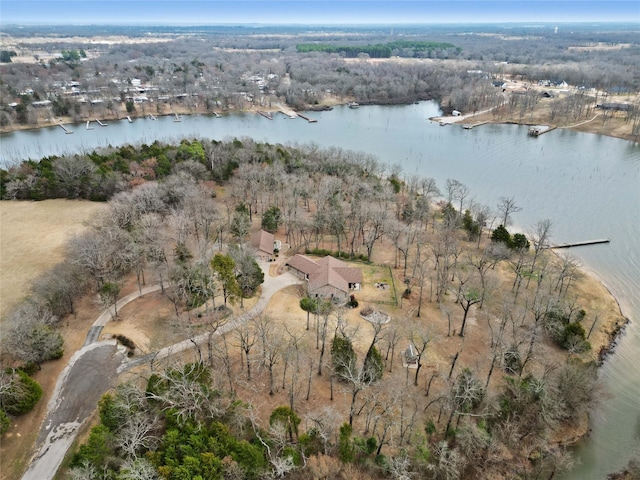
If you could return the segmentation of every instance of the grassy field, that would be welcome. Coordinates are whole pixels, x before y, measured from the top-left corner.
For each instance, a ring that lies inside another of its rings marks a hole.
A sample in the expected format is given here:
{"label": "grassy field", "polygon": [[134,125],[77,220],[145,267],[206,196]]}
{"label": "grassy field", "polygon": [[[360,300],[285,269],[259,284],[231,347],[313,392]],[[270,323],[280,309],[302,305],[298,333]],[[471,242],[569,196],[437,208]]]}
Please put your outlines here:
{"label": "grassy field", "polygon": [[11,308],[29,294],[30,282],[40,274],[61,261],[64,254],[66,241],[72,236],[85,228],[84,223],[107,206],[102,203],[56,199],[39,202],[17,201],[0,201],[0,318],[4,318]]}

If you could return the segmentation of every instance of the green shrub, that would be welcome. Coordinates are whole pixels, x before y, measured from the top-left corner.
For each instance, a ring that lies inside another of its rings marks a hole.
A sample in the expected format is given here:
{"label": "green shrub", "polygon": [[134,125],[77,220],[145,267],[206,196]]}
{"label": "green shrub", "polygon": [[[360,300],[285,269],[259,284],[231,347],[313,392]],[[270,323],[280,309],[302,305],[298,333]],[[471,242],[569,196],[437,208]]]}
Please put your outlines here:
{"label": "green shrub", "polygon": [[9,429],[11,425],[11,421],[6,412],[2,409],[0,409],[0,435],[6,433]]}
{"label": "green shrub", "polygon": [[293,441],[293,436],[298,437],[298,427],[301,421],[301,420],[291,408],[287,406],[280,406],[273,410],[270,416],[269,423],[272,427],[280,423],[286,430],[290,440]]}
{"label": "green shrub", "polygon": [[42,396],[43,392],[39,384],[24,372],[17,369],[14,373],[18,377],[16,382],[7,389],[2,395],[0,402],[6,414],[15,415],[20,415],[30,411],[35,406]]}

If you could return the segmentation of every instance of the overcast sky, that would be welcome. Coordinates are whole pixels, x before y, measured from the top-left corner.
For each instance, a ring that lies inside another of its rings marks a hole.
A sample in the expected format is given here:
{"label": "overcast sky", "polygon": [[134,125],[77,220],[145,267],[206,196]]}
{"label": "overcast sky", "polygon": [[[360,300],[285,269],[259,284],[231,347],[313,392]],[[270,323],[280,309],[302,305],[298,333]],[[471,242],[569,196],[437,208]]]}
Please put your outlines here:
{"label": "overcast sky", "polygon": [[252,23],[273,24],[333,24],[408,23],[412,24],[431,23],[544,22],[604,22],[619,21],[640,23],[640,0],[573,0],[569,1],[541,0],[423,0],[403,1],[327,0],[249,1],[189,0],[183,1],[139,0],[0,0],[0,24],[26,23],[31,24],[138,24],[193,25],[242,24]]}

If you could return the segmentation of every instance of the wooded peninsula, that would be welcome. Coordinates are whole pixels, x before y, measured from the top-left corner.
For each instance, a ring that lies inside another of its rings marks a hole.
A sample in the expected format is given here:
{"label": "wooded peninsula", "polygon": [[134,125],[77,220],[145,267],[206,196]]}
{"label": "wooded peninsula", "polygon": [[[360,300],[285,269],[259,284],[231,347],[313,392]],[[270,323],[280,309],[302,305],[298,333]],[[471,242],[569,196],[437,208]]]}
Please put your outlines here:
{"label": "wooded peninsula", "polygon": [[[500,197],[495,207],[474,203],[469,188],[453,178],[440,188],[433,179],[406,175],[398,168],[388,169],[371,156],[342,150],[274,145],[242,138],[227,142],[190,139],[176,145],[154,144],[103,149],[87,154],[27,161],[9,170],[3,181],[3,197],[18,199],[70,198],[107,201],[102,210],[67,244],[65,260],[33,281],[32,294],[3,320],[2,430],[15,429],[44,394],[37,381],[39,369],[80,349],[90,326],[102,309],[109,313],[97,340],[112,340],[124,354],[120,376],[113,385],[95,384],[103,399],[63,467],[69,478],[94,478],[95,471],[108,478],[411,478],[527,478],[566,470],[573,464],[567,446],[587,432],[587,411],[600,396],[595,370],[625,320],[602,285],[584,275],[572,257],[550,252],[551,220],[540,219],[527,235],[507,230],[519,207],[515,198]],[[18,473],[35,437],[2,445]],[[304,264],[333,268],[325,283],[312,270],[303,276]],[[126,306],[118,306],[118,300],[157,285],[157,289]],[[254,242],[257,233],[269,243]]]}

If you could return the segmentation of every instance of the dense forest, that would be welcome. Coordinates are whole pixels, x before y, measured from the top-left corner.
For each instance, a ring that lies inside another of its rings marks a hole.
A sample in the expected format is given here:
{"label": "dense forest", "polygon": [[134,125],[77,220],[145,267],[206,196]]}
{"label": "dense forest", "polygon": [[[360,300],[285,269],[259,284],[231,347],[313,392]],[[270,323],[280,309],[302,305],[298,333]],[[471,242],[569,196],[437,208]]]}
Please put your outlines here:
{"label": "dense forest", "polygon": [[[44,362],[60,357],[64,344],[57,326],[77,308],[79,298],[90,293],[106,307],[114,305],[127,278],[142,284],[159,282],[172,312],[171,324],[181,325],[176,341],[210,331],[207,342],[195,346],[195,361],[149,364],[134,377],[101,398],[98,422],[70,461],[68,479],[292,478],[535,478],[566,470],[572,462],[562,443],[562,432],[579,424],[597,393],[595,373],[599,352],[593,352],[589,339],[598,316],[584,305],[576,290],[582,281],[577,264],[569,257],[555,257],[547,251],[552,222],[539,220],[530,236],[510,233],[507,228],[519,208],[514,198],[497,198],[495,207],[477,204],[467,186],[451,178],[440,188],[432,179],[404,175],[400,168],[385,169],[375,158],[356,152],[266,144],[244,139],[222,142],[191,139],[177,145],[155,144],[103,149],[86,154],[24,162],[3,173],[4,198],[44,199],[54,197],[108,199],[107,208],[85,232],[69,241],[67,260],[34,282],[33,295],[9,315],[3,332],[4,362],[0,400],[3,421],[32,407],[41,394],[27,375]],[[280,321],[277,315],[260,315],[224,335],[213,336],[233,316],[229,306],[257,295],[264,278],[246,241],[250,232],[261,227],[276,231],[292,252],[333,253],[359,267],[392,269],[401,289],[390,303],[392,322],[358,327],[348,315],[349,308],[300,294],[300,307],[314,318],[295,326]],[[197,309],[211,299],[219,308]],[[382,254],[391,254],[387,264],[379,264]]]}

